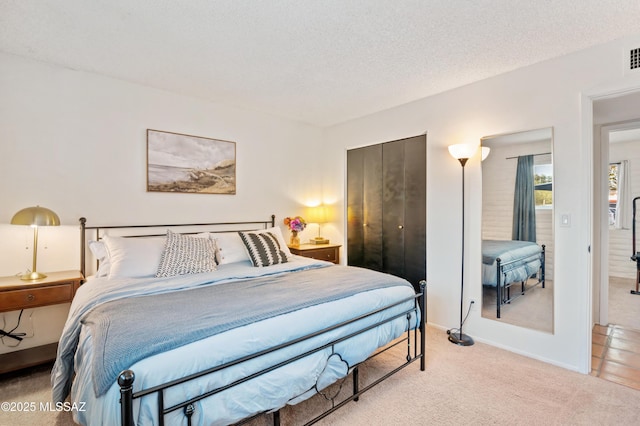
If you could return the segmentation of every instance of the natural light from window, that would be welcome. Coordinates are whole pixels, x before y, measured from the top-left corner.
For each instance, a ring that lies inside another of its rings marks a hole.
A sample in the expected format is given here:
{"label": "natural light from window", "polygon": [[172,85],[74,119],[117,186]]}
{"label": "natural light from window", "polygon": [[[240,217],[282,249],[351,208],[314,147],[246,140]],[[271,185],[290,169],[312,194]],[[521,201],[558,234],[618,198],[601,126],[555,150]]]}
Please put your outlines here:
{"label": "natural light from window", "polygon": [[553,169],[552,164],[539,164],[534,166],[534,193],[536,209],[541,209],[552,208],[553,204]]}
{"label": "natural light from window", "polygon": [[618,188],[619,163],[613,163],[609,165],[609,194],[608,201],[609,223],[610,226],[614,226],[616,221],[617,210]]}

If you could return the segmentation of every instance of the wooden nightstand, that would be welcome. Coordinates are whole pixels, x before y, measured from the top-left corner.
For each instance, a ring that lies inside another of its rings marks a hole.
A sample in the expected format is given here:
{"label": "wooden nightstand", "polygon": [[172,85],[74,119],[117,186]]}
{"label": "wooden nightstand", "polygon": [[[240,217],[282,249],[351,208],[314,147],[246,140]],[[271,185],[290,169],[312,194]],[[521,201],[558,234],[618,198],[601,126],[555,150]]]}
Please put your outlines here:
{"label": "wooden nightstand", "polygon": [[334,244],[301,244],[297,247],[289,246],[291,253],[298,255],[315,259],[327,261],[339,264],[339,249],[342,245]]}
{"label": "wooden nightstand", "polygon": [[[72,270],[47,273],[47,277],[41,280],[33,281],[22,281],[18,276],[0,277],[0,312],[6,312],[71,302],[76,291],[84,278],[79,271]],[[56,359],[57,343],[21,350],[0,355],[0,374],[45,363]]]}

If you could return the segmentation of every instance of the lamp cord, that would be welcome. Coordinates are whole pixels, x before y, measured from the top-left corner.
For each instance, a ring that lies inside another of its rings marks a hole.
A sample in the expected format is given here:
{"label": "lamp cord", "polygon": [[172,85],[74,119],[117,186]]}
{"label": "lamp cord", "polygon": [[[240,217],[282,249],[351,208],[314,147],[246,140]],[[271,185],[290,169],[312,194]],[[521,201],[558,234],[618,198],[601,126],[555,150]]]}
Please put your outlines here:
{"label": "lamp cord", "polygon": [[[461,320],[461,326],[465,323],[470,313],[472,307],[472,303],[470,303],[466,315],[465,314],[464,319]],[[447,330],[447,334],[451,334],[456,333],[461,331],[462,327],[458,328],[454,328]]]}
{"label": "lamp cord", "polygon": [[7,337],[12,338],[19,341],[19,342],[23,340],[23,339],[26,335],[26,333],[12,333],[20,326],[21,320],[22,315],[24,311],[25,310],[21,310],[18,319],[18,321],[15,327],[8,331],[8,332],[1,329],[0,330],[0,339],[4,337]]}

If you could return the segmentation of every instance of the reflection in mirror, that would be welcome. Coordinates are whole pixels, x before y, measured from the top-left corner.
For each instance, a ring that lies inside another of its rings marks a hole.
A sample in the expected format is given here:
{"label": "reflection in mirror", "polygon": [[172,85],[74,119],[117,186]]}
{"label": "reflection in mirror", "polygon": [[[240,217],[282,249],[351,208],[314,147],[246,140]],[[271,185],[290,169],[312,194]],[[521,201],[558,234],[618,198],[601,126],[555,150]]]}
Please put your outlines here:
{"label": "reflection in mirror", "polygon": [[554,291],[553,274],[553,174],[552,151],[553,128],[536,130],[482,138],[482,146],[490,148],[490,154],[482,163],[482,283],[483,287],[482,310],[483,317],[515,325],[553,333],[553,295]]}

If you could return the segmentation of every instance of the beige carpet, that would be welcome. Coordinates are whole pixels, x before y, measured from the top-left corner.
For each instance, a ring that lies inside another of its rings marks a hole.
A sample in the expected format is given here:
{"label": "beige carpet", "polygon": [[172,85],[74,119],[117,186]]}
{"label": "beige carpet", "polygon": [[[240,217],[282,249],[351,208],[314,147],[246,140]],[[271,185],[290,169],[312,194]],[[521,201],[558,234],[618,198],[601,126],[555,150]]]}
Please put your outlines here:
{"label": "beige carpet", "polygon": [[[531,425],[637,425],[639,391],[593,377],[572,372],[480,343],[470,347],[459,347],[448,342],[445,331],[428,328],[427,370],[421,373],[417,362],[363,395],[359,402],[348,404],[319,423],[325,425]],[[0,401],[47,401],[50,396],[47,370],[41,370],[29,375],[0,380]],[[70,425],[69,416],[40,412],[36,413],[0,413],[0,425]],[[283,425],[299,425],[307,414],[319,406],[320,396],[296,406],[282,410]],[[369,379],[392,360],[392,354],[388,353],[376,359],[362,375]],[[255,421],[252,425],[266,425],[271,419],[269,415]],[[343,388],[350,389],[350,381]]]}
{"label": "beige carpet", "polygon": [[626,278],[610,277],[609,282],[609,300],[608,304],[609,312],[609,323],[623,326],[629,328],[640,330],[640,295],[632,295],[629,290],[635,290],[635,280]]}
{"label": "beige carpet", "polygon": [[[501,306],[501,318],[497,320],[496,311],[496,293],[495,288],[483,287],[483,294],[482,317],[496,320],[519,326],[551,333],[553,333],[553,307],[554,281],[547,280],[543,289],[540,285],[532,287],[536,280],[529,280],[525,294],[517,298],[510,303]],[[515,284],[511,290],[512,294],[516,294],[520,286]]]}

